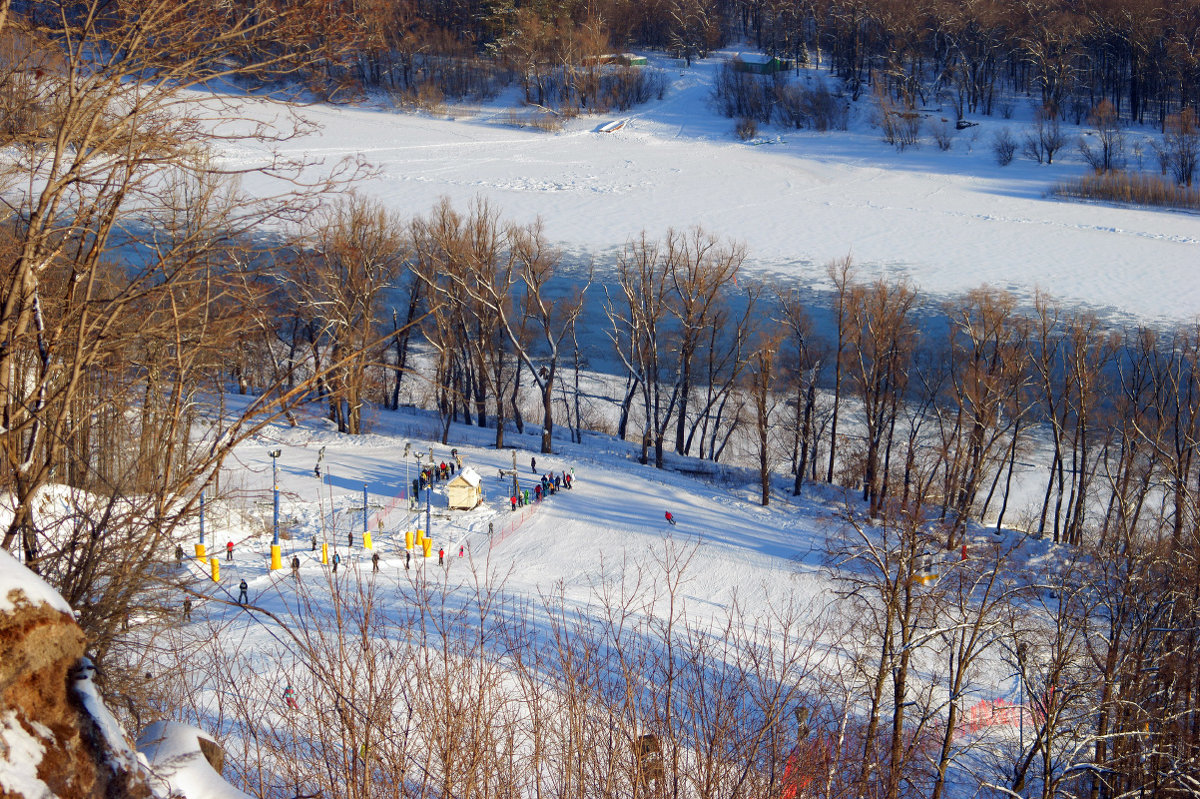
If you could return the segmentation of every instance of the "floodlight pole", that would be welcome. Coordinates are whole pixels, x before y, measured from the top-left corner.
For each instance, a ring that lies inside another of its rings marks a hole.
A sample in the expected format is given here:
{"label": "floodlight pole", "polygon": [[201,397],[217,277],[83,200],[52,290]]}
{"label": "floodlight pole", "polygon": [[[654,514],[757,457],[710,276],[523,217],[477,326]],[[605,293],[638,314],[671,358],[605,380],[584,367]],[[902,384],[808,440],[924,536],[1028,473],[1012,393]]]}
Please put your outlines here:
{"label": "floodlight pole", "polygon": [[272,460],[273,490],[273,545],[279,545],[280,541],[279,536],[279,488],[277,474],[277,459],[281,453],[281,450],[277,449],[269,453]]}
{"label": "floodlight pole", "polygon": [[276,570],[281,568],[282,564],[279,531],[279,489],[277,473],[277,460],[281,453],[281,449],[276,449],[269,452],[272,462],[273,494],[273,539],[270,549],[270,570]]}

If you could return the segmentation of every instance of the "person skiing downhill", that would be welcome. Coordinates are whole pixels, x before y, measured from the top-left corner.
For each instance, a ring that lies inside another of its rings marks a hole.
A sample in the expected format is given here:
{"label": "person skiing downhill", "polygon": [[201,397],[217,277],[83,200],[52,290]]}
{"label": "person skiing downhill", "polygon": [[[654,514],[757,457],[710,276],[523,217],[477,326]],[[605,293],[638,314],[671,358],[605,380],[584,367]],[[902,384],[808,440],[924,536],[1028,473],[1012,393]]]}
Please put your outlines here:
{"label": "person skiing downhill", "polygon": [[287,684],[283,693],[283,697],[288,708],[293,709],[299,709],[295,697],[295,692],[293,688],[290,684]]}
{"label": "person skiing downhill", "polygon": [[665,520],[670,524],[674,526],[676,522],[671,512],[666,510],[665,515]]}
{"label": "person skiing downhill", "polygon": [[535,474],[537,474],[536,463],[536,458],[531,456],[531,471]]}

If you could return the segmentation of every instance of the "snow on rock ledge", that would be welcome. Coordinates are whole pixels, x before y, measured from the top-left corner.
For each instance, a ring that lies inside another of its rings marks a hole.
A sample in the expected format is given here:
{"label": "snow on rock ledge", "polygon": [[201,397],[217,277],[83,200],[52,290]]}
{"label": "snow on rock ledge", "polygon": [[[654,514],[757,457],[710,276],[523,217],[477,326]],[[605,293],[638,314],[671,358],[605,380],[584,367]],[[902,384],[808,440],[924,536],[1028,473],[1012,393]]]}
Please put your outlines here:
{"label": "snow on rock ledge", "polygon": [[252,799],[248,795],[236,789],[219,775],[220,764],[221,750],[214,740],[200,729],[176,722],[160,721],[147,726],[138,739],[138,748],[148,760],[155,775],[157,790],[163,794],[181,795],[191,799]]}
{"label": "snow on rock ledge", "polygon": [[27,570],[8,553],[0,550],[0,799],[28,799],[120,796],[135,799],[151,796],[143,774],[121,728],[99,701],[83,656],[86,642],[65,601],[38,577]]}

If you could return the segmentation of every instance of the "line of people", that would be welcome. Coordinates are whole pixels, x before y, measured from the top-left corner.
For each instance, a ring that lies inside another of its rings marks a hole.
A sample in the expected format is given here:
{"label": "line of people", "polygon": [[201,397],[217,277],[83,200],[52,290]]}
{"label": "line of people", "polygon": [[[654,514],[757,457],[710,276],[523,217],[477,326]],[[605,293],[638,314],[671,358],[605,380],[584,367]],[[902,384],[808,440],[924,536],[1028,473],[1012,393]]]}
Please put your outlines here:
{"label": "line of people", "polygon": [[559,474],[551,473],[543,474],[538,482],[534,484],[532,491],[525,489],[510,497],[511,510],[515,512],[519,508],[527,504],[539,502],[544,498],[554,494],[563,489],[570,490],[573,484],[574,478],[571,473],[565,471]]}

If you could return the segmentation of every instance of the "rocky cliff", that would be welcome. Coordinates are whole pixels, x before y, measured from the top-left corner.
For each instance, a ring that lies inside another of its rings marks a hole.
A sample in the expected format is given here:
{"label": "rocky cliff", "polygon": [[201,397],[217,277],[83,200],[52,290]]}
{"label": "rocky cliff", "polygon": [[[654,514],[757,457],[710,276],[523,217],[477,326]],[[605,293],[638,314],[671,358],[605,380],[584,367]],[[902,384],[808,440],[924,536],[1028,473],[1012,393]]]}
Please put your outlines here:
{"label": "rocky cliff", "polygon": [[115,720],[100,701],[92,680],[92,667],[84,656],[85,638],[64,601],[35,575],[26,570],[7,553],[0,550],[0,799],[42,799],[49,796],[71,799],[86,797],[150,797],[139,759]]}

